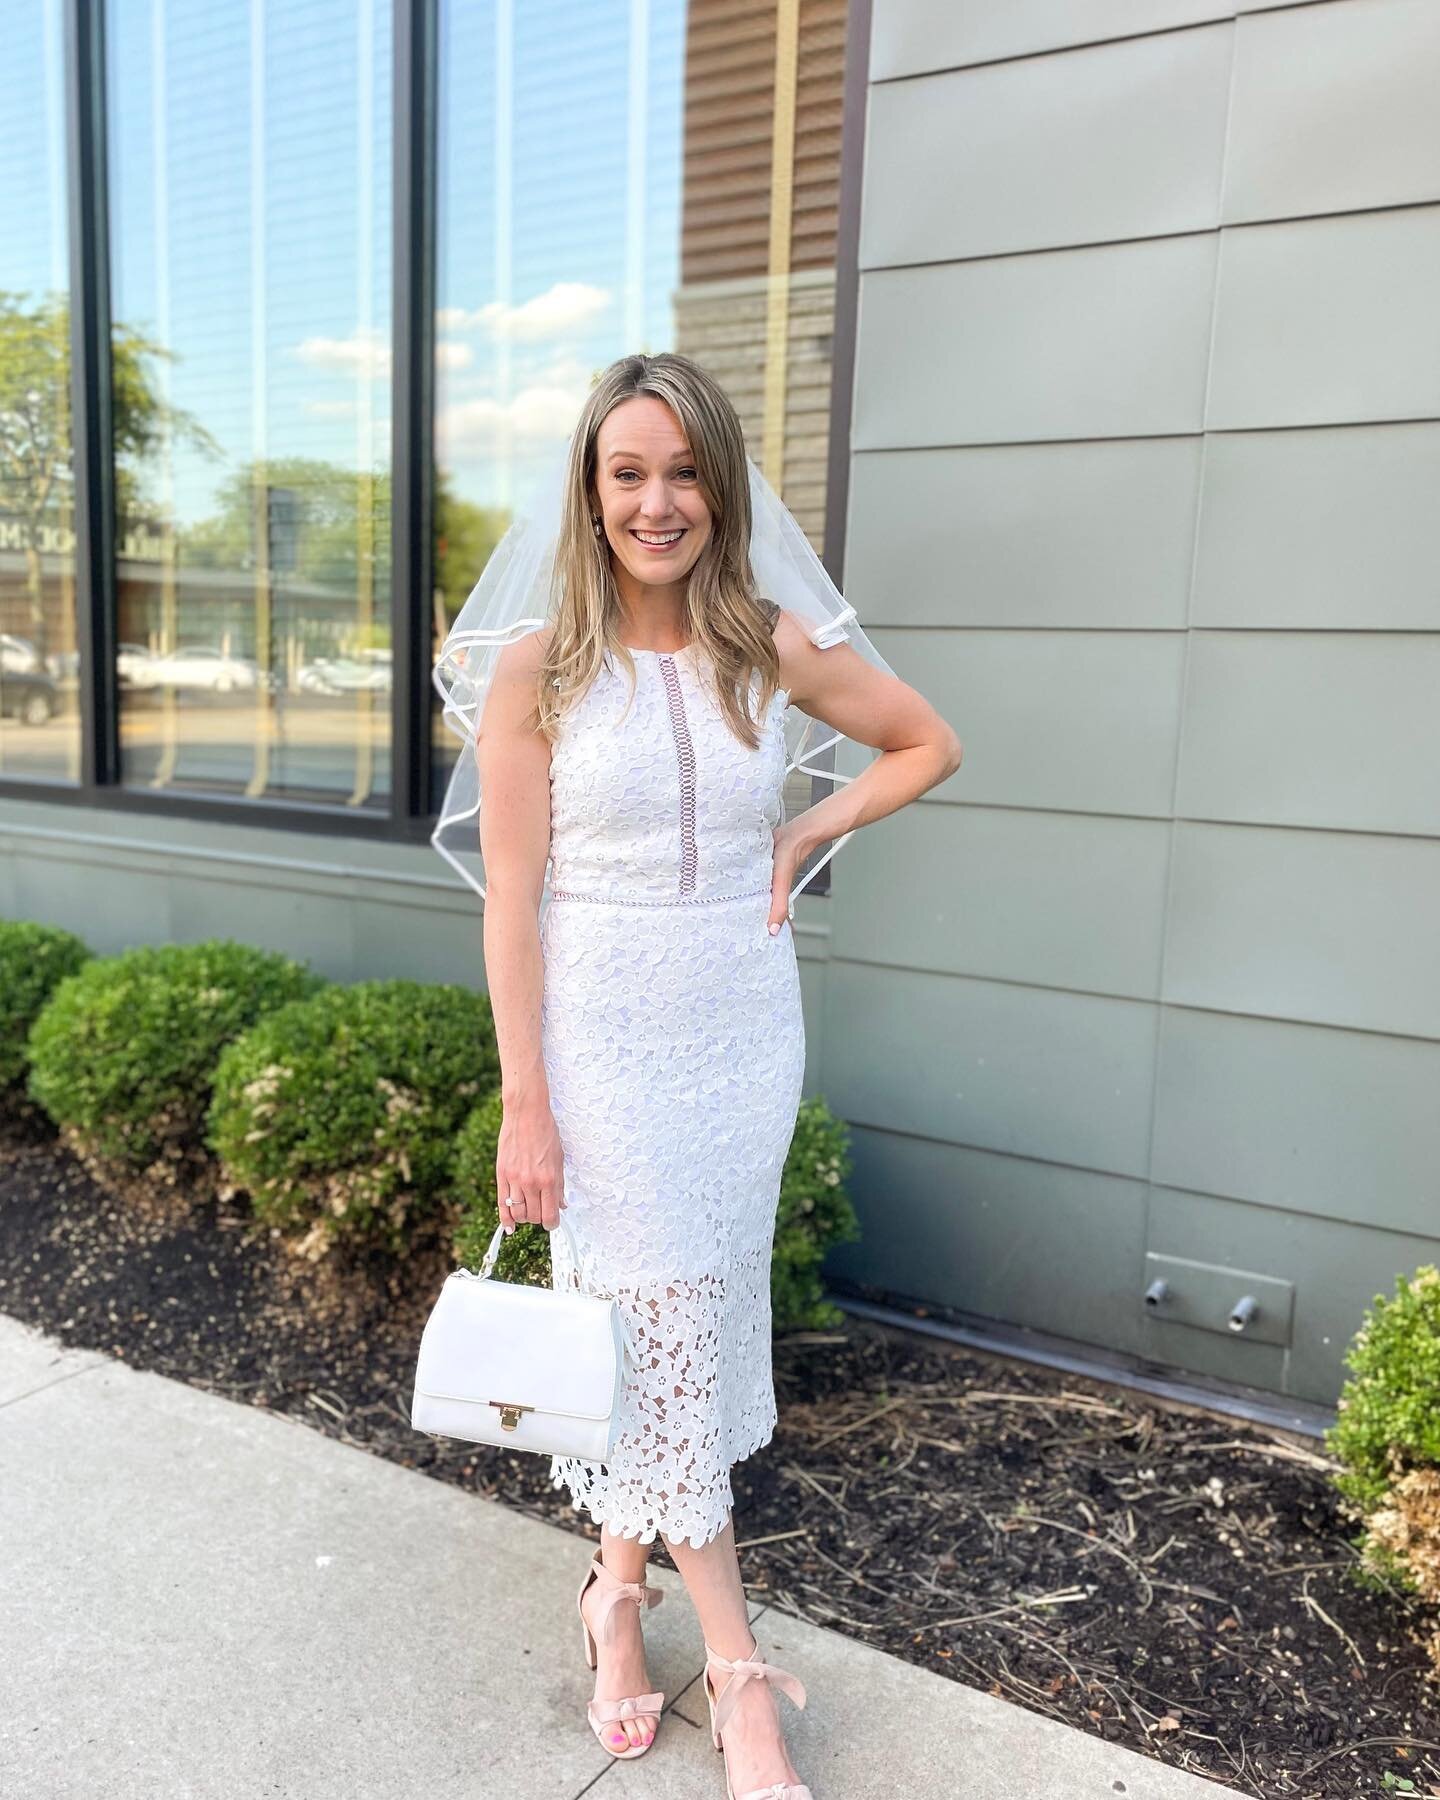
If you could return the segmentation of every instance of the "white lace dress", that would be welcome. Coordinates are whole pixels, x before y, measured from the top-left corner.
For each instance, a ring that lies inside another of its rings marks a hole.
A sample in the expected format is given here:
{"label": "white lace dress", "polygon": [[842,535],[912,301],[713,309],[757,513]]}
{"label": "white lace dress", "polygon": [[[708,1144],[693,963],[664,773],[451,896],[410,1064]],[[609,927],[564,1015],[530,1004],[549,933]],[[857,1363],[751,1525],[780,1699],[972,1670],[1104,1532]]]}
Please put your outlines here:
{"label": "white lace dress", "polygon": [[[541,921],[544,974],[542,1043],[552,1108],[563,1147],[567,1216],[590,1263],[589,1290],[618,1298],[640,1355],[638,1370],[628,1364],[618,1439],[608,1464],[552,1457],[552,1482],[613,1532],[649,1542],[658,1534],[700,1547],[724,1527],[733,1501],[730,1467],[769,1440],[777,1419],[771,1369],[770,1261],[779,1185],[801,1098],[806,1041],[791,924],[768,934],[774,827],[781,820],[786,692],[774,695],[755,751],[736,738],[703,679],[695,646],[673,653],[637,651],[634,702],[625,670],[607,663],[551,745],[551,895]],[[550,1235],[557,1284],[570,1273],[564,1238]]]}

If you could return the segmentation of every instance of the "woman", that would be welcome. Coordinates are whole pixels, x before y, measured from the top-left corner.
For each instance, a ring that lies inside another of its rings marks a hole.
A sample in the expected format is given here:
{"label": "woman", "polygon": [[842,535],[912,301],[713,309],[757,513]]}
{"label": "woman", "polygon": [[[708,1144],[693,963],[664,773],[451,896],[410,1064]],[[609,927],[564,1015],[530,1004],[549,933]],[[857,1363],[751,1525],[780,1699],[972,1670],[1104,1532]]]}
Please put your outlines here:
{"label": "woman", "polygon": [[[597,1670],[590,1726],[612,1755],[641,1755],[657,1730],[663,1695],[649,1691],[642,1635],[648,1545],[663,1535],[703,1626],[712,1734],[724,1752],[728,1794],[810,1799],[786,1753],[772,1688],[805,1703],[798,1680],[762,1661],[748,1623],[731,1519],[730,1467],[769,1440],[777,1417],[771,1375],[769,1266],[780,1179],[801,1096],[805,1048],[799,978],[789,921],[791,882],[816,849],[908,803],[960,767],[961,743],[922,696],[842,643],[821,648],[804,620],[755,592],[749,553],[752,518],[742,427],[716,381],[681,355],[621,358],[593,386],[569,449],[555,562],[555,612],[499,651],[479,727],[480,844],[487,881],[483,947],[502,1067],[503,1120],[496,1163],[501,1225],[573,1223],[595,1290],[619,1299],[639,1353],[627,1370],[619,1438],[607,1465],[554,1458],[551,1475],[603,1528],[578,1599],[588,1663]],[[788,705],[883,753],[819,804],[781,824]],[[563,1234],[551,1237],[556,1282],[569,1274]]]}

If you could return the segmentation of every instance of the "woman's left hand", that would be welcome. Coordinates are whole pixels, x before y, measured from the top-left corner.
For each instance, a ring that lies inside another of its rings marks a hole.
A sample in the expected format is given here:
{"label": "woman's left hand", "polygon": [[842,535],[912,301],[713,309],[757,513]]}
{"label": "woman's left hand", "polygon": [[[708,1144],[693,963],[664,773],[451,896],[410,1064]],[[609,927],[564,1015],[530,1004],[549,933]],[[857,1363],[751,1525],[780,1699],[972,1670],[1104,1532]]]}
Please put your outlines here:
{"label": "woman's left hand", "polygon": [[792,916],[789,896],[800,868],[811,848],[799,830],[800,820],[794,819],[776,828],[773,833],[774,849],[771,902],[768,924],[771,934],[777,933],[787,917]]}

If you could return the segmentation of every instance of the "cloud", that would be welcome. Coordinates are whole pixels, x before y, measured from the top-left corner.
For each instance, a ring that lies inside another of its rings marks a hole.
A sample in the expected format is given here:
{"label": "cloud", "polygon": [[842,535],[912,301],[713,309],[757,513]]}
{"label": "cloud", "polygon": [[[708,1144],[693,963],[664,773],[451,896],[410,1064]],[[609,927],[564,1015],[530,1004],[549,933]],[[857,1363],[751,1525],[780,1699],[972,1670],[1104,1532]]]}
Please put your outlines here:
{"label": "cloud", "polygon": [[358,330],[347,339],[312,337],[304,340],[293,353],[298,360],[312,367],[353,374],[357,372],[374,380],[389,378],[391,371],[391,348],[388,334],[372,327],[368,332]]}
{"label": "cloud", "polygon": [[529,451],[564,440],[573,431],[585,398],[585,388],[536,383],[523,388],[508,403],[485,397],[462,401],[440,409],[436,421],[437,454],[442,464],[451,468],[474,457],[498,453],[506,447]]}
{"label": "cloud", "polygon": [[495,338],[515,343],[538,343],[591,327],[611,307],[613,296],[609,290],[582,282],[557,282],[545,291],[519,304],[492,301],[474,310],[446,308],[436,312],[437,328],[448,330],[483,329]]}

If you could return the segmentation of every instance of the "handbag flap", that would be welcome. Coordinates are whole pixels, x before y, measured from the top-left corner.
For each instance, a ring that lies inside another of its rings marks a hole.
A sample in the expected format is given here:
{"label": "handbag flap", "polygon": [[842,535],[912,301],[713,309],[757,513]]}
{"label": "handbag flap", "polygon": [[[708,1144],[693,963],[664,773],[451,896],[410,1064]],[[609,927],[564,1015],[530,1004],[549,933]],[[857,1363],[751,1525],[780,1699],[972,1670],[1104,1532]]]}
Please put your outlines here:
{"label": "handbag flap", "polygon": [[505,1403],[588,1419],[605,1419],[613,1410],[621,1345],[616,1304],[610,1299],[568,1291],[475,1278],[458,1272],[448,1276],[423,1333],[417,1365],[416,1390],[433,1398]]}

